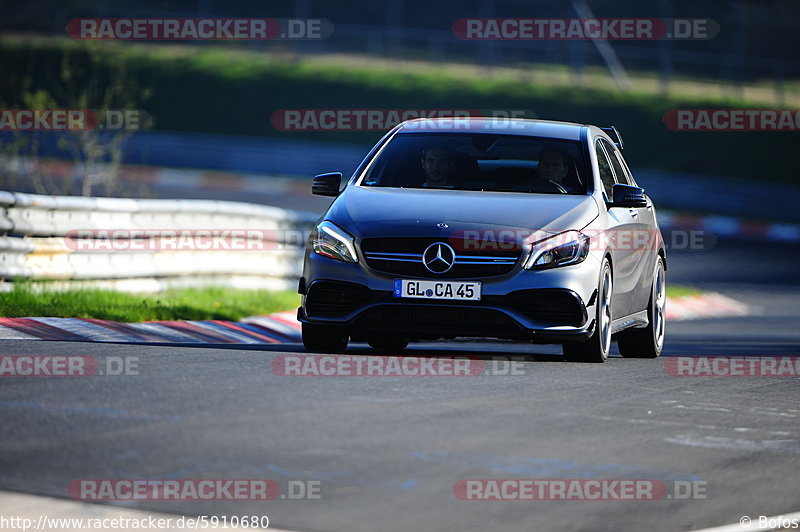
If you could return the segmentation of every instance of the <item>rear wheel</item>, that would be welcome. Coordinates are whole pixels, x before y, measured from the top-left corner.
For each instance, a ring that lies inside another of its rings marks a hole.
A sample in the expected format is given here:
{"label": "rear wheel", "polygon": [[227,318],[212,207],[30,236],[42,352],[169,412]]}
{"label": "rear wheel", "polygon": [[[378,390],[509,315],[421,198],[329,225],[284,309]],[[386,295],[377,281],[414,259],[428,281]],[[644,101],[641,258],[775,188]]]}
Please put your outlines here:
{"label": "rear wheel", "polygon": [[655,358],[659,356],[663,347],[665,335],[665,322],[666,286],[663,260],[659,256],[654,273],[650,297],[647,309],[648,313],[649,323],[646,328],[630,329],[617,334],[617,339],[619,351],[624,357],[633,358]]}
{"label": "rear wheel", "polygon": [[595,331],[588,341],[584,343],[566,343],[562,345],[563,353],[567,361],[602,363],[607,359],[610,350],[611,338],[611,325],[612,317],[611,308],[613,283],[611,269],[607,259],[604,259],[601,269],[600,280],[598,286],[597,299],[595,304],[596,312]]}
{"label": "rear wheel", "polygon": [[305,348],[309,351],[323,353],[337,353],[344,352],[347,347],[349,339],[348,335],[338,327],[334,326],[316,325],[302,323],[302,341]]}
{"label": "rear wheel", "polygon": [[403,351],[407,346],[409,341],[405,338],[392,336],[376,336],[368,338],[368,342],[371,348],[377,351],[388,352],[393,353]]}

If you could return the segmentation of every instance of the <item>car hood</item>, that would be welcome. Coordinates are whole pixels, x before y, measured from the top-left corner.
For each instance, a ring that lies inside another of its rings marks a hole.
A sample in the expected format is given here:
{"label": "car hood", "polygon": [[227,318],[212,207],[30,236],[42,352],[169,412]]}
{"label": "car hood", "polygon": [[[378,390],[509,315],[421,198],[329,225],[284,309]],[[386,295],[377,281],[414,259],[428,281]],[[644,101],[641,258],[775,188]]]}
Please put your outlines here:
{"label": "car hood", "polygon": [[555,233],[573,229],[582,229],[600,214],[594,198],[588,195],[541,194],[498,192],[411,189],[350,186],[334,201],[325,217],[352,234],[361,237],[388,236],[444,236],[437,224],[447,223],[447,233],[464,230],[492,228]]}

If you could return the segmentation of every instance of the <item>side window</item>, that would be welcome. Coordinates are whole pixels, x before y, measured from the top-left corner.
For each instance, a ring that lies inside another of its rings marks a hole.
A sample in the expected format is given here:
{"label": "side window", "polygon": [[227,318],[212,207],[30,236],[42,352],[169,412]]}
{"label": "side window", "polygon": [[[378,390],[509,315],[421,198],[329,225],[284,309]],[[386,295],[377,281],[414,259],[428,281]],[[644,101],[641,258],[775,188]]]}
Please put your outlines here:
{"label": "side window", "polygon": [[623,184],[632,184],[620,160],[620,155],[615,147],[606,141],[601,139],[602,143],[611,160],[612,165],[616,176],[616,182]]}
{"label": "side window", "polygon": [[597,140],[595,147],[598,163],[600,176],[607,199],[611,200],[613,196],[612,192],[612,188],[615,183],[614,175],[612,169],[611,164],[604,150],[601,145],[601,141]]}
{"label": "side window", "polygon": [[627,180],[630,185],[638,186],[631,172],[629,167],[624,159],[621,152],[617,149],[617,156],[619,159],[623,168],[625,171],[625,175]]}

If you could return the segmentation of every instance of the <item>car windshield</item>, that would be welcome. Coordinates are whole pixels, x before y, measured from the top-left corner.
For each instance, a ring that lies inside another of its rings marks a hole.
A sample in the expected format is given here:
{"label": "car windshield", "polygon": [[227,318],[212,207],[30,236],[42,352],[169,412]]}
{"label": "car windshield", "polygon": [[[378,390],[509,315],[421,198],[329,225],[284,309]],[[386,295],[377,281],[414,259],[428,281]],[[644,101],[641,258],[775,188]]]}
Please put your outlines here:
{"label": "car windshield", "polygon": [[587,194],[587,175],[580,143],[576,141],[537,137],[474,133],[411,133],[396,135],[368,166],[361,182],[362,186],[496,191],[526,193]]}

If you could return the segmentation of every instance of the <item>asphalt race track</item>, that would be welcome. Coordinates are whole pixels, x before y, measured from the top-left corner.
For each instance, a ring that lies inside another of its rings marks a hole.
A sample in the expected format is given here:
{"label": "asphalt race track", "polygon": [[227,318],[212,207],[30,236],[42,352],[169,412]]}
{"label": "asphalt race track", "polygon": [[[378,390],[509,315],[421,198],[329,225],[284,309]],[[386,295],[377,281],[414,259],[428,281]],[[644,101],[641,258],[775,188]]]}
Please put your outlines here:
{"label": "asphalt race track", "polygon": [[[778,515],[800,510],[800,395],[795,377],[674,377],[664,370],[669,357],[703,355],[797,356],[800,345],[798,247],[730,239],[707,251],[674,252],[669,255],[668,280],[719,291],[754,307],[752,317],[669,323],[664,359],[630,361],[616,356],[603,365],[563,363],[556,348],[502,343],[453,342],[411,346],[407,355],[530,356],[518,366],[524,374],[466,377],[283,377],[270,372],[272,358],[305,352],[296,344],[258,348],[174,347],[3,340],[2,354],[55,354],[138,357],[139,375],[76,378],[3,378],[0,383],[0,489],[64,497],[70,480],[90,478],[270,478],[285,488],[287,480],[320,481],[320,498],[314,500],[137,502],[126,505],[179,514],[268,515],[273,527],[304,531],[605,530],[690,530],[737,522],[741,516]],[[550,478],[655,479],[665,482],[668,496],[656,501],[466,501],[454,497],[453,486],[460,479],[500,479],[505,478]],[[674,480],[706,487],[706,498],[682,499],[674,490]],[[355,345],[351,353],[371,353],[365,346]]]}

